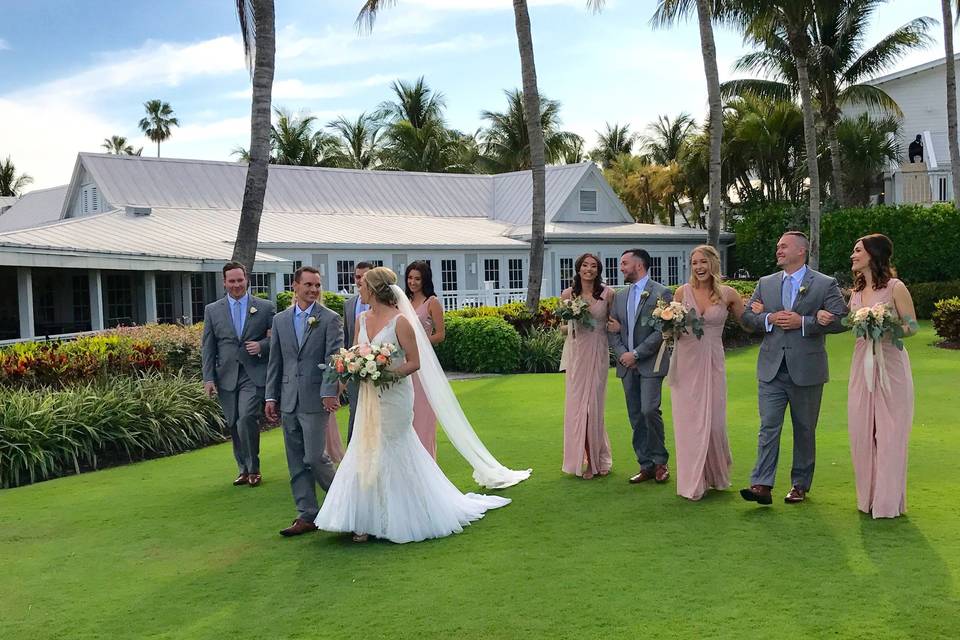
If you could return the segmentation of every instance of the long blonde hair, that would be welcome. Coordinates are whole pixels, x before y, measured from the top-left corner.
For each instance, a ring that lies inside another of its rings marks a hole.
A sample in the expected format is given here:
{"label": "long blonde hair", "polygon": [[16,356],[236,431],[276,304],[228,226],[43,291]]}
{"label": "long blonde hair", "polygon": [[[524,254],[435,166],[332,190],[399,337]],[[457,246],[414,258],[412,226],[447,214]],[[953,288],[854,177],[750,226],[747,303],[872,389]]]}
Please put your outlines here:
{"label": "long blonde hair", "polygon": [[709,245],[699,245],[691,251],[690,255],[691,271],[689,281],[690,286],[694,289],[700,289],[700,282],[693,273],[692,262],[694,256],[698,251],[707,259],[710,272],[712,289],[710,295],[711,302],[718,303],[723,300],[723,292],[721,286],[722,277],[721,272],[721,258],[719,252],[713,247]]}
{"label": "long blonde hair", "polygon": [[396,297],[390,286],[397,284],[397,276],[391,269],[384,267],[376,267],[369,270],[364,274],[363,279],[371,293],[378,301],[386,305],[393,306],[397,304]]}

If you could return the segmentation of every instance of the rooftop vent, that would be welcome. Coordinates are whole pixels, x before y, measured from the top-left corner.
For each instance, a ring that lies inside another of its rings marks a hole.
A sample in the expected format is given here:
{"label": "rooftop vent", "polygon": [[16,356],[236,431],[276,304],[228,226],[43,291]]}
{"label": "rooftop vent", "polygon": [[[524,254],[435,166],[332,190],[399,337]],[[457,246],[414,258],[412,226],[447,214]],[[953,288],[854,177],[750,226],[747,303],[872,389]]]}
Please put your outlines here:
{"label": "rooftop vent", "polygon": [[151,215],[152,210],[150,207],[146,207],[126,206],[126,212],[128,215],[139,216],[147,216]]}

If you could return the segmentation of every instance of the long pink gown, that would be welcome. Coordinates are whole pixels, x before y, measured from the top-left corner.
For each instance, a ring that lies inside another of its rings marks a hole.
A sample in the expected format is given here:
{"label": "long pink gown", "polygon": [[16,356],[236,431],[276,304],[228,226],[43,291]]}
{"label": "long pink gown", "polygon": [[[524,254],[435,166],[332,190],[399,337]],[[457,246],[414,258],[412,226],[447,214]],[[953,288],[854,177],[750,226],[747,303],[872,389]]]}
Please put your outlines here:
{"label": "long pink gown", "polygon": [[[436,460],[437,454],[436,438],[437,428],[437,418],[426,396],[418,376],[413,376],[414,389],[414,429],[421,442],[430,455]],[[429,314],[429,299],[415,310],[428,336],[432,336],[434,329],[433,321]]]}
{"label": "long pink gown", "polygon": [[[606,387],[610,366],[606,324],[614,291],[606,286],[600,300],[593,299],[589,312],[594,320],[594,328],[576,327],[575,334],[566,336],[570,346],[565,379],[564,435],[562,472],[580,476],[586,474],[605,474],[611,470],[612,460],[610,444],[604,423]],[[587,294],[586,299],[591,299],[593,295]]]}
{"label": "long pink gown", "polygon": [[325,452],[334,464],[338,464],[344,457],[344,449],[336,418],[336,412],[330,412],[329,415],[327,429],[325,435]]}
{"label": "long pink gown", "polygon": [[[676,342],[676,363],[671,391],[671,401],[675,440],[676,478],[677,494],[691,500],[699,500],[709,488],[724,489],[730,486],[730,472],[732,461],[727,435],[725,357],[722,339],[723,328],[728,315],[728,308],[722,302],[709,306],[701,315],[704,334],[700,340],[691,334],[681,335]],[[692,287],[685,285],[682,303],[693,309],[697,309]]]}
{"label": "long pink gown", "polygon": [[[881,343],[889,385],[881,386],[879,366],[874,362],[874,392],[869,391],[863,363],[872,344],[861,337],[855,344],[848,387],[848,427],[856,485],[858,509],[877,518],[897,517],[906,511],[906,484],[908,441],[914,415],[914,389],[908,351],[897,349],[888,338]],[[896,279],[891,279],[883,289],[874,291],[874,303],[893,304],[893,290]],[[861,292],[853,292],[850,303],[851,312],[863,306]]]}

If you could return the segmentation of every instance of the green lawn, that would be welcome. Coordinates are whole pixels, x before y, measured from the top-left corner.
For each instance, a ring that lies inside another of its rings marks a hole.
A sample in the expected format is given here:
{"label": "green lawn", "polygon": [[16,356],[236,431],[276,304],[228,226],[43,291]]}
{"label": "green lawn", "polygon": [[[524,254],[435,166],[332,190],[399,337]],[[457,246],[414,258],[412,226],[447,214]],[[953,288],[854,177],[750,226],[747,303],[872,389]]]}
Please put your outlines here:
{"label": "green lawn", "polygon": [[[562,376],[549,375],[488,378],[455,384],[465,409],[490,449],[508,466],[535,468],[532,479],[504,493],[515,500],[455,537],[401,546],[378,542],[355,546],[348,537],[323,533],[287,540],[276,534],[294,516],[279,430],[263,436],[264,485],[259,489],[233,488],[230,445],[0,492],[0,638],[643,638],[955,638],[960,636],[960,480],[956,464],[960,441],[960,353],[930,348],[934,336],[928,326],[909,342],[918,392],[909,471],[909,516],[877,522],[857,513],[845,424],[845,393],[852,341],[849,335],[830,338],[833,379],[826,389],[820,428],[817,479],[807,504],[760,508],[741,501],[735,490],[746,483],[756,448],[755,347],[738,351],[728,358],[730,437],[735,461],[733,489],[692,504],[675,496],[674,485],[627,485],[634,468],[620,384],[611,376],[606,420],[614,451],[614,472],[609,478],[585,481],[561,475]],[[459,487],[473,490],[469,470],[445,440],[439,449],[442,467]],[[783,441],[778,497],[788,488],[790,429]]]}

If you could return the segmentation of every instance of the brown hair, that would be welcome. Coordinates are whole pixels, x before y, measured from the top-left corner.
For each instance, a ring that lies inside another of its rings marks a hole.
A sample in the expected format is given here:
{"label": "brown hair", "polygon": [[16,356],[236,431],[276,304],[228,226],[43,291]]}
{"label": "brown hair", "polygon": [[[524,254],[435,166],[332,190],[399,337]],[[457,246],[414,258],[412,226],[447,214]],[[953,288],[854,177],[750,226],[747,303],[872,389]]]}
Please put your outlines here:
{"label": "brown hair", "polygon": [[579,271],[586,259],[593,259],[597,265],[597,274],[593,284],[592,296],[597,300],[602,299],[604,288],[602,277],[603,265],[600,259],[596,255],[589,253],[585,253],[578,257],[575,262],[574,269],[574,275],[572,289],[572,295],[575,297],[581,296],[583,292],[583,288]]}
{"label": "brown hair", "polygon": [[247,268],[242,263],[235,261],[230,261],[225,264],[222,269],[223,278],[226,279],[226,273],[231,270],[237,269],[241,269],[246,277],[248,274]]}
{"label": "brown hair", "polygon": [[298,283],[301,282],[301,277],[303,273],[313,273],[319,276],[320,274],[319,270],[315,267],[308,265],[304,265],[297,269],[294,273],[294,281]]}
{"label": "brown hair", "polygon": [[[891,279],[896,276],[896,272],[891,262],[893,251],[893,243],[887,236],[878,233],[861,237],[856,241],[862,243],[864,249],[870,257],[870,268],[873,280],[873,290],[883,289]],[[860,273],[854,273],[854,290],[858,292],[863,290],[866,286],[866,278]]]}
{"label": "brown hair", "polygon": [[397,304],[396,297],[390,286],[397,284],[397,276],[393,271],[385,267],[376,267],[364,273],[363,280],[374,297],[383,304],[393,306]]}
{"label": "brown hair", "polygon": [[[707,245],[699,245],[690,252],[690,259],[691,265],[695,253],[699,252],[707,259],[710,271],[711,279],[711,288],[710,299],[715,303],[720,302],[723,298],[721,286],[722,275],[721,274],[721,257],[718,251],[713,246]],[[689,284],[693,289],[699,289],[699,281],[691,269]]]}

